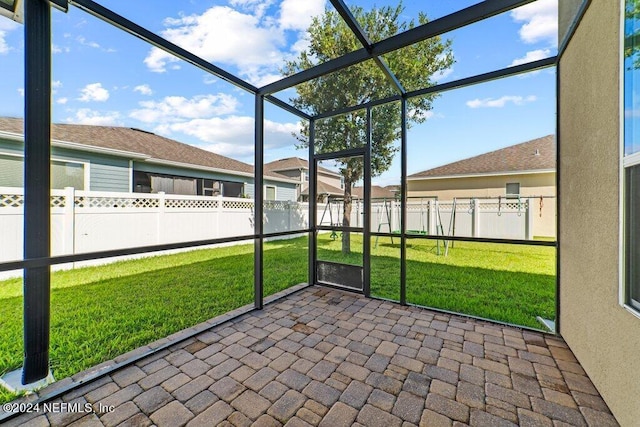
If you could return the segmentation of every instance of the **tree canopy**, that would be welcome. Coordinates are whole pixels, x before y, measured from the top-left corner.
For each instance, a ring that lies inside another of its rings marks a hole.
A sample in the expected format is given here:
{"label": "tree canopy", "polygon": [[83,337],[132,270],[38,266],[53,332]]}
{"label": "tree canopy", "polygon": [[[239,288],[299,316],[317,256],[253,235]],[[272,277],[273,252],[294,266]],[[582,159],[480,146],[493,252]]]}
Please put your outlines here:
{"label": "tree canopy", "polygon": [[633,63],[632,68],[636,69],[640,68],[640,59],[638,53],[640,50],[640,30],[638,30],[638,26],[640,19],[640,0],[627,0],[625,7],[625,41],[624,52],[625,58],[633,58]]}
{"label": "tree canopy", "polygon": [[[297,95],[290,100],[294,106],[312,115],[329,112],[398,94],[398,90],[373,60],[369,60],[295,86]],[[439,37],[435,37],[384,55],[383,59],[406,90],[415,90],[435,85],[434,76],[450,67],[454,61],[450,40],[444,41]],[[323,15],[314,18],[309,28],[309,45],[296,58],[286,63],[282,74],[291,75],[362,48],[358,40],[337,12],[327,9]],[[327,153],[364,146],[366,142],[366,110],[358,111],[317,121],[315,127],[315,153]],[[372,176],[376,176],[389,169],[394,156],[397,152],[401,129],[401,118],[398,102],[375,107],[372,111],[372,151],[371,166]],[[415,27],[416,22],[402,20],[404,7],[401,2],[397,7],[386,6],[365,11],[360,7],[351,8],[352,13],[370,40],[374,43]],[[348,226],[351,212],[351,187],[361,179],[363,174],[362,159],[340,159],[339,168],[345,182],[343,225]],[[425,121],[437,94],[431,94],[408,100],[408,126]],[[301,147],[308,147],[309,124],[303,120],[300,133],[296,135]],[[343,252],[349,252],[349,233],[343,233]],[[429,22],[426,14],[420,13],[417,25]]]}

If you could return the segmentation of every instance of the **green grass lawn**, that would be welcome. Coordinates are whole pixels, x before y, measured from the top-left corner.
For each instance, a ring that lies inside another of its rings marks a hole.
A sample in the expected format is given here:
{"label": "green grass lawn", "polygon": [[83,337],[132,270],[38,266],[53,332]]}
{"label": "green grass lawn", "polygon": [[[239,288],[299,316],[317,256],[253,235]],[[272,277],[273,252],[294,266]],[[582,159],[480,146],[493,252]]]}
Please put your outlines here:
{"label": "green grass lawn", "polygon": [[[241,306],[253,302],[253,244],[248,244],[125,261],[103,266],[56,272],[52,273],[51,320],[51,366],[56,378],[61,379],[133,349]],[[555,248],[456,242],[447,257],[437,255],[432,241],[414,239],[407,242],[407,298],[408,302],[539,328],[535,315],[554,319],[555,271]],[[265,243],[264,264],[265,296],[307,280],[308,239],[304,237]],[[22,279],[0,281],[0,374],[18,368],[22,362]],[[376,249],[372,246],[372,295],[395,300],[399,298],[400,251],[398,239],[380,238]],[[340,253],[340,240],[332,241],[327,233],[319,236],[319,259],[356,263],[362,263],[362,235],[352,235],[352,254],[346,257]],[[0,390],[0,402],[12,397]]]}
{"label": "green grass lawn", "polygon": [[[542,328],[535,316],[541,316],[548,319],[555,319],[555,248],[551,247],[465,242],[455,242],[445,258],[441,241],[438,255],[435,241],[420,239],[407,239],[407,302],[414,304],[437,308],[535,328]],[[398,301],[400,297],[400,240],[380,237],[376,248],[374,236],[371,247],[371,295]],[[362,235],[352,234],[352,254],[345,256],[340,253],[341,244],[340,239],[332,240],[321,234],[318,255],[319,259],[362,265]]]}

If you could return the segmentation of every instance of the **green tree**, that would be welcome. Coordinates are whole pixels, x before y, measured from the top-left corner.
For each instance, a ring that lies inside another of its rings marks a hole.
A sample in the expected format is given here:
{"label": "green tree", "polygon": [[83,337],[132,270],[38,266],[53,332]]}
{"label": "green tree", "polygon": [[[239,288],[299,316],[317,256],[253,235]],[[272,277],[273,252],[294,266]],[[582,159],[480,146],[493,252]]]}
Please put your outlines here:
{"label": "green tree", "polygon": [[[296,86],[297,95],[291,99],[293,105],[313,115],[363,103],[397,94],[397,90],[372,59]],[[433,86],[433,75],[450,68],[454,61],[450,40],[444,41],[438,36],[385,55],[384,59],[407,91]],[[326,10],[324,14],[314,19],[309,29],[309,46],[293,60],[288,61],[282,74],[291,75],[362,48],[359,42],[336,11]],[[315,122],[315,153],[328,153],[362,146],[366,144],[366,111],[359,111]],[[398,149],[396,142],[400,138],[401,126],[400,111],[397,103],[375,107],[372,122],[372,153],[371,166],[372,176],[377,176],[388,169]],[[359,7],[352,8],[352,12],[370,40],[374,43],[414,27],[416,22],[402,20],[403,6],[401,2],[397,7],[372,8],[366,11]],[[362,158],[339,159],[338,166],[344,181],[343,225],[349,227],[352,207],[352,186],[363,178]],[[408,125],[424,122],[437,94],[432,94],[411,99],[408,104]],[[303,120],[300,133],[296,135],[301,148],[308,147],[309,124]],[[350,253],[350,242],[349,233],[343,233],[342,252]],[[427,15],[420,13],[418,24],[428,23]]]}
{"label": "green tree", "polygon": [[633,65],[629,68],[636,69],[640,69],[640,59],[638,53],[640,50],[640,30],[638,30],[638,22],[640,19],[640,0],[627,0],[625,7],[625,41],[624,52],[625,58],[633,58]]}

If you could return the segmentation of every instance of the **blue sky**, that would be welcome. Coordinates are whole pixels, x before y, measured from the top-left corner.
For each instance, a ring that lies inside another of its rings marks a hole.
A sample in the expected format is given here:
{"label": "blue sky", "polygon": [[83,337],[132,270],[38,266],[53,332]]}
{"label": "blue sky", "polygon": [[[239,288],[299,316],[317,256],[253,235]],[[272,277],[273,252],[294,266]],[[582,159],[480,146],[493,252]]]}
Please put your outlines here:
{"label": "blue sky", "polygon": [[[55,122],[137,127],[247,162],[253,163],[253,96],[163,52],[71,6],[69,14],[53,11],[53,118]],[[146,1],[98,0],[101,4],[211,61],[222,68],[258,86],[275,80],[285,59],[293,56],[305,46],[305,31],[312,17],[331,5],[325,0],[296,0]],[[552,69],[443,93],[434,103],[427,122],[411,129],[409,135],[409,174],[555,132],[555,71]],[[451,40],[456,63],[437,80],[445,82],[553,55],[557,52],[557,0],[540,0],[522,8],[458,30],[444,36]],[[2,67],[0,115],[22,117],[24,108],[23,27],[0,16],[0,63]],[[296,150],[292,133],[298,129],[298,118],[268,105],[265,125],[266,161],[293,156],[306,157],[306,150]],[[434,19],[479,2],[471,0],[423,0],[405,2],[405,19],[415,19],[421,10]],[[374,179],[374,183],[385,185],[397,183],[400,175],[399,162],[394,162],[390,170]],[[371,1],[346,0],[346,4],[370,7]],[[379,6],[395,3],[384,0],[375,3]]]}

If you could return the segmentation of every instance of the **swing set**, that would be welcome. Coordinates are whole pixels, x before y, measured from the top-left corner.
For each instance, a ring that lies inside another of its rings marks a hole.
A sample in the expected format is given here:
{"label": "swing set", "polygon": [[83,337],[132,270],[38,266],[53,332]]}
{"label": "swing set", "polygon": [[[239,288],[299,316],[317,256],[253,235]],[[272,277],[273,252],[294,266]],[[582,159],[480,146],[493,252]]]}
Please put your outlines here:
{"label": "swing set", "polygon": [[[377,232],[381,233],[385,225],[389,230],[392,245],[394,243],[393,238],[393,234],[399,234],[402,232],[398,229],[392,230],[392,214],[393,204],[391,200],[385,198],[377,205],[377,213],[378,223]],[[436,235],[445,237],[455,235],[455,222],[457,201],[454,197],[452,213],[447,228],[447,234],[445,235],[440,209],[440,206],[435,199],[435,212],[437,220],[436,227]],[[427,217],[426,212],[428,210],[430,201],[427,204],[425,210],[424,199],[420,197],[420,207],[419,211],[420,215],[419,225],[419,229],[407,230],[408,234],[416,234],[427,235],[428,233],[426,222]],[[447,239],[443,239],[444,256],[448,255],[449,247],[453,247],[453,242]],[[436,239],[436,246],[437,255],[440,255],[440,239]],[[397,210],[396,214],[398,219],[400,216],[400,203],[395,206]],[[377,234],[374,247],[377,248],[380,236]]]}

